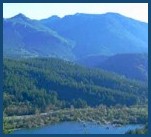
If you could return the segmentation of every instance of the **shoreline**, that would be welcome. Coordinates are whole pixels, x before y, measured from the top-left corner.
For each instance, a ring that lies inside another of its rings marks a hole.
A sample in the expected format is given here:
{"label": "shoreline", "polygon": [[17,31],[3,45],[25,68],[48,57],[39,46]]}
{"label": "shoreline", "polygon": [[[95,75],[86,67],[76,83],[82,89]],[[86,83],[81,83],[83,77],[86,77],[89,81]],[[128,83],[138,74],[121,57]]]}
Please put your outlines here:
{"label": "shoreline", "polygon": [[[98,124],[98,125],[101,124],[105,125],[110,124],[115,126],[116,127],[128,124],[145,124],[147,121],[147,115],[145,120],[141,118],[145,116],[144,111],[146,111],[146,110],[139,108],[140,109],[126,108],[128,107],[124,108],[94,108],[74,109],[66,109],[48,112],[49,113],[44,113],[33,115],[20,116],[4,117],[5,121],[7,122],[9,126],[5,129],[7,130],[11,130],[10,129],[14,130],[21,129],[26,129],[37,128],[53,124],[56,124],[60,122],[66,122],[64,121],[70,122],[68,121],[85,122],[92,122]],[[120,116],[118,113],[119,109],[121,111]],[[128,114],[131,113],[131,115]],[[118,117],[116,116],[119,115]]]}

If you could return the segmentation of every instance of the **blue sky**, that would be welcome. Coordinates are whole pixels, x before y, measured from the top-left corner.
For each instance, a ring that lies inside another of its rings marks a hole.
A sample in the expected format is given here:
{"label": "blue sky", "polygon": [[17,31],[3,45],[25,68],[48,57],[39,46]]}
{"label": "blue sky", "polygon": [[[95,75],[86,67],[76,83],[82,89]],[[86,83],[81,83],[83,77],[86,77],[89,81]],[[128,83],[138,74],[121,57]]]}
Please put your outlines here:
{"label": "blue sky", "polygon": [[28,17],[34,19],[40,19],[47,18],[53,15],[57,15],[60,17],[62,17],[66,15],[69,15],[77,13],[85,13],[96,14],[100,14],[108,12],[114,12],[119,13],[128,17],[129,17],[146,22],[148,22],[148,4],[146,3],[4,3],[3,6],[3,16],[4,18],[8,18],[14,16],[19,13],[23,13],[24,14]]}

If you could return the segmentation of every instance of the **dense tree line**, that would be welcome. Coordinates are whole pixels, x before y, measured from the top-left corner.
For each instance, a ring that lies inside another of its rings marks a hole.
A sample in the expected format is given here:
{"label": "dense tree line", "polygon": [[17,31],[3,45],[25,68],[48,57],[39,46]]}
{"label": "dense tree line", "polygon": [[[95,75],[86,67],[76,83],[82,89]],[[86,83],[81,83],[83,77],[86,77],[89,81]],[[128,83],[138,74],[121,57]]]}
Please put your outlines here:
{"label": "dense tree line", "polygon": [[62,108],[68,108],[72,106],[78,108],[89,106],[95,107],[101,104],[109,106],[113,106],[118,104],[130,106],[130,105],[141,104],[147,103],[147,93],[148,88],[146,83],[135,81],[130,80],[116,74],[107,72],[103,70],[93,69],[83,67],[71,62],[65,61],[59,59],[51,58],[37,58],[32,59],[16,60],[4,59],[3,71],[4,81],[3,87],[4,97],[4,114],[9,115],[14,115],[33,114],[38,112],[45,112],[51,110]]}

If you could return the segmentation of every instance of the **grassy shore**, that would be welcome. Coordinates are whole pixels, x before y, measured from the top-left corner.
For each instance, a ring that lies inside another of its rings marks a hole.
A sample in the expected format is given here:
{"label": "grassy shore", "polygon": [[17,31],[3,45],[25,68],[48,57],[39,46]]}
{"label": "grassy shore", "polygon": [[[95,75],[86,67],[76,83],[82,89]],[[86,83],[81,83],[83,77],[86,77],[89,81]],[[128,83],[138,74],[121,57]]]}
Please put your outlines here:
{"label": "grassy shore", "polygon": [[94,122],[98,124],[113,124],[116,126],[118,126],[128,124],[145,124],[147,121],[148,114],[147,113],[147,107],[134,106],[132,107],[111,107],[99,106],[101,107],[93,108],[73,109],[65,109],[53,111],[50,111],[46,113],[38,113],[34,115],[14,116],[8,117],[4,117],[4,125],[3,129],[5,133],[11,133],[11,131],[22,128],[32,128],[41,127],[47,125],[65,121],[69,121],[90,122]]}

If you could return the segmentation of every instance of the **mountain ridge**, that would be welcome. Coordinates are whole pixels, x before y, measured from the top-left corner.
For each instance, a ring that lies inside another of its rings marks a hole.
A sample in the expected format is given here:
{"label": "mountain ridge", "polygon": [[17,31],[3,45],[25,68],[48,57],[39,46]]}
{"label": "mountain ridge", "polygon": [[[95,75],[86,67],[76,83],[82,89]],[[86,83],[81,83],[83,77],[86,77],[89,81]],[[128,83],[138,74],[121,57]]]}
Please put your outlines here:
{"label": "mountain ridge", "polygon": [[[72,46],[72,42],[65,39],[56,32],[49,28],[43,25],[39,22],[36,20],[32,20],[21,14],[19,14],[11,18],[3,20],[3,37],[4,45],[3,43],[4,50],[3,48],[4,55],[21,57],[34,57],[41,56],[45,57],[54,56],[60,56],[63,58],[74,58],[70,50],[71,50]],[[59,53],[59,49],[61,50]],[[7,39],[10,38],[9,40]]]}
{"label": "mountain ridge", "polygon": [[[137,53],[148,52],[148,37],[147,30],[148,32],[148,27],[147,23],[144,23],[121,15],[117,13],[95,14],[86,14],[79,13],[72,15],[67,15],[61,18],[55,15],[43,20],[39,20],[31,19],[22,14],[19,14],[11,18],[3,19],[3,25],[4,33],[3,31],[4,39],[3,37],[4,45],[4,55],[9,54],[10,43],[11,45],[11,52],[14,56],[20,52],[21,55],[18,56],[25,56],[29,57],[33,54],[36,56],[57,56],[61,58],[65,58],[69,60],[72,59],[72,60],[92,55],[92,54],[97,55],[113,55],[123,53]],[[46,49],[40,48],[39,50],[35,49],[35,45],[39,45],[40,42],[42,48],[45,44]],[[29,36],[27,41],[23,36],[26,32],[26,37]],[[7,43],[8,37],[12,37]],[[22,47],[17,53],[15,52],[20,48],[18,47]],[[37,43],[35,43],[36,39],[40,41]],[[51,34],[45,34],[49,32]],[[29,44],[28,41],[32,41]],[[14,48],[13,50],[13,46],[18,48]],[[13,34],[10,36],[9,33]],[[23,25],[21,29],[21,25]],[[64,45],[68,45],[67,47]],[[34,43],[36,44],[30,44]]]}
{"label": "mountain ridge", "polygon": [[77,58],[87,56],[91,54],[114,55],[112,54],[123,53],[127,53],[131,52],[132,53],[146,51],[144,52],[148,52],[147,49],[148,35],[147,37],[148,29],[147,23],[137,21],[130,18],[128,18],[119,14],[113,14],[109,13],[107,14],[95,14],[97,15],[82,14],[68,15],[64,17],[57,20],[51,22],[51,18],[50,18],[46,20],[41,20],[42,23],[47,26],[56,31],[61,35],[66,38],[70,39],[76,42],[76,45],[73,51]]}

